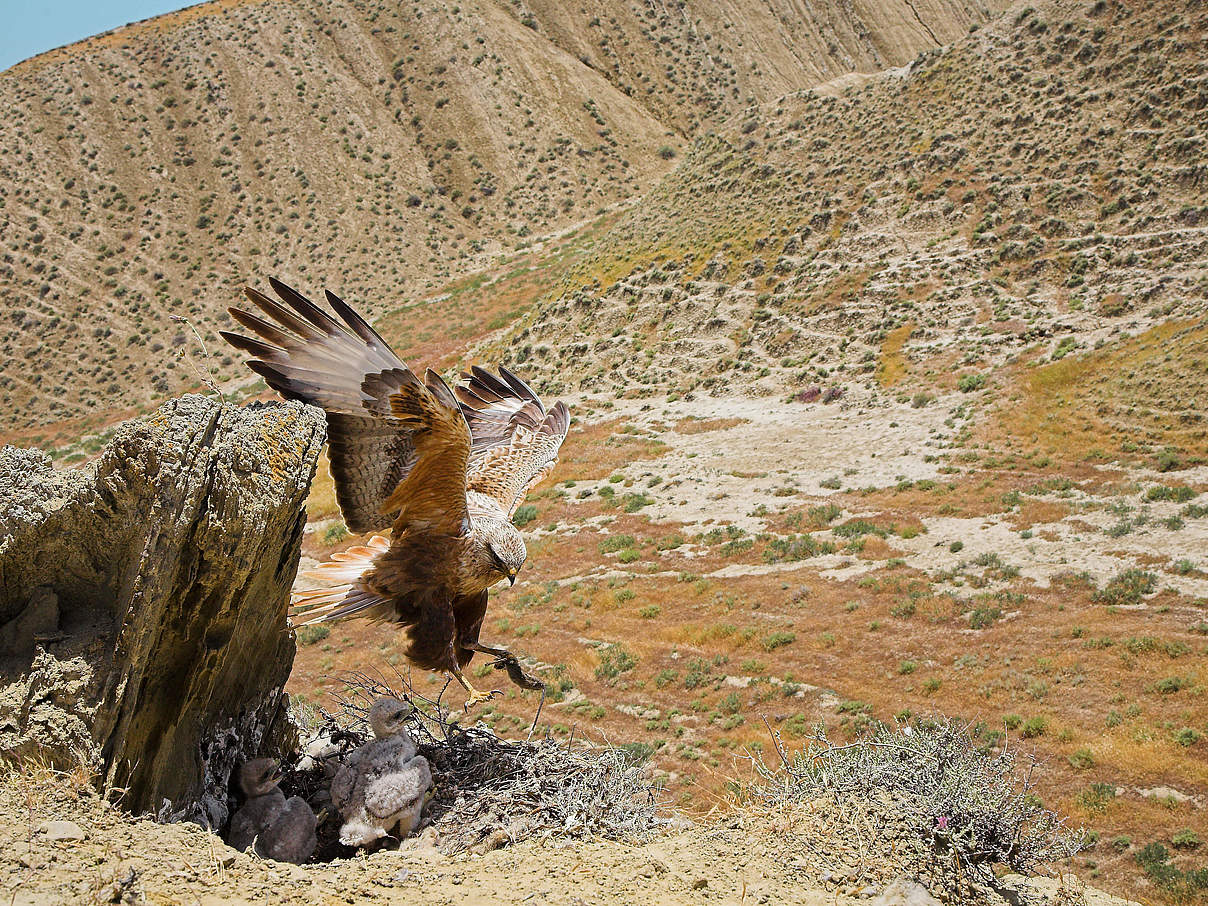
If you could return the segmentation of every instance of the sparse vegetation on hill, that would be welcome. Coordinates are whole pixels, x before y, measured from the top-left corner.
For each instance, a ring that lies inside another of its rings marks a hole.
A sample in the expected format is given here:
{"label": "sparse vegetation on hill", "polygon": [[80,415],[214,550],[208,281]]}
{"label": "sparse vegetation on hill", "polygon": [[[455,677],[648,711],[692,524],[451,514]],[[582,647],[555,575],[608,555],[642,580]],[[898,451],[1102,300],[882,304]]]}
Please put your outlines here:
{"label": "sparse vegetation on hill", "polygon": [[[867,22],[841,15],[800,23],[800,10],[753,3],[735,20],[733,7],[705,0],[673,9],[623,1],[595,13],[558,3],[385,4],[372,0],[214,2],[134,25],[24,62],[0,75],[0,228],[4,236],[0,283],[5,312],[0,321],[0,426],[31,440],[77,435],[198,383],[194,370],[176,356],[193,342],[168,316],[191,316],[204,332],[218,325],[243,284],[273,273],[301,284],[326,284],[378,315],[430,296],[447,282],[645,191],[675,163],[686,134],[758,101],[858,68],[892,66],[986,18],[982,3],[945,0],[923,21],[908,0],[887,0]],[[241,377],[235,357],[220,352],[211,364],[220,378]]]}
{"label": "sparse vegetation on hill", "polygon": [[[1019,10],[902,69],[835,92],[808,91],[746,108],[722,129],[698,139],[677,169],[605,234],[591,242],[556,292],[484,351],[541,376],[546,389],[608,388],[633,394],[744,389],[778,394],[834,379],[913,392],[957,387],[972,396],[1007,385],[1021,371],[1028,418],[1020,424],[1017,404],[1004,404],[1004,416],[1028,443],[1036,432],[1073,434],[1063,444],[1118,443],[1123,434],[1153,457],[1168,447],[1202,462],[1208,455],[1208,425],[1192,401],[1204,395],[1202,332],[1208,281],[1208,216],[1199,186],[1205,13],[1196,3],[1156,8],[1122,3],[1058,3]],[[1036,372],[1006,367],[1017,360],[1047,367]]]}
{"label": "sparse vegetation on hill", "polygon": [[[1047,0],[993,18],[953,5],[938,24],[886,4],[874,23],[826,6],[819,31],[775,7],[724,14],[703,3],[414,7],[306,3],[221,3],[143,25],[0,76],[14,114],[0,128],[0,220],[5,229],[2,399],[22,437],[47,440],[95,430],[123,407],[199,379],[180,348],[202,360],[187,328],[156,319],[178,311],[205,328],[254,273],[277,269],[375,308],[378,327],[408,360],[451,370],[471,360],[504,361],[544,390],[575,394],[575,422],[556,472],[519,509],[530,556],[516,586],[493,596],[482,637],[512,646],[550,686],[537,734],[620,742],[664,784],[672,808],[724,812],[740,828],[717,844],[726,853],[755,826],[734,800],[757,776],[750,755],[771,756],[770,725],[792,751],[826,732],[837,750],[936,712],[962,716],[984,765],[1019,750],[1041,759],[1016,815],[1068,814],[1087,847],[1067,863],[1088,883],[1164,903],[1202,899],[1208,632],[1208,424],[1204,417],[1208,230],[1202,187],[1208,13],[1202,4]],[[897,803],[845,813],[833,798],[770,816],[754,835],[786,872],[758,893],[777,903],[807,875],[847,891],[851,848],[799,855],[836,827],[899,831]],[[387,627],[351,623],[304,635],[288,690],[300,701],[329,702],[344,671],[401,667],[403,645]],[[319,560],[350,543],[324,464],[311,492],[305,555]],[[475,714],[503,737],[527,734],[535,696],[511,690]],[[646,879],[664,893],[700,863],[668,861]],[[99,430],[60,452],[79,462],[104,443]],[[806,817],[825,832],[802,841],[784,828]],[[224,381],[241,366],[217,351],[211,365]],[[242,378],[223,384],[235,396],[261,389]],[[468,667],[477,684],[495,677],[481,659]],[[523,867],[529,848],[490,864]],[[368,898],[394,868],[357,888]]]}

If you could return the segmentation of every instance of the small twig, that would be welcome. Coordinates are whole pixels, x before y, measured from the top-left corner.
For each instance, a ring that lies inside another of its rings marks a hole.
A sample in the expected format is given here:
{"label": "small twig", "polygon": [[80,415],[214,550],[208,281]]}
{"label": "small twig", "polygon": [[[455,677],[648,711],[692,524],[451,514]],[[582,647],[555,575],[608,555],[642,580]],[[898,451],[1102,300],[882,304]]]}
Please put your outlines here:
{"label": "small twig", "polygon": [[[171,314],[169,319],[176,323],[182,323],[188,326],[202,348],[205,359],[206,373],[202,374],[193,356],[189,355],[189,360],[199,380],[212,392],[217,395],[221,402],[223,396],[214,379],[209,360],[210,355],[203,339],[197,329],[188,318],[179,315]],[[182,357],[187,353],[182,348],[177,355]]]}

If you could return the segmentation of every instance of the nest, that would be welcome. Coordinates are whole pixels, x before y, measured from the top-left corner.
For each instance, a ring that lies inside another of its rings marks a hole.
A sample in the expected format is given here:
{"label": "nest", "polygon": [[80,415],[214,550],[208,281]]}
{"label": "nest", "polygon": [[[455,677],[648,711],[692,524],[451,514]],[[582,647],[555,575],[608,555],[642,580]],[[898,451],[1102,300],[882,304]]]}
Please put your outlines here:
{"label": "nest", "polygon": [[[390,683],[359,672],[347,678],[335,712],[320,710],[320,732],[340,748],[337,760],[372,737],[365,717],[373,700],[386,695],[414,705],[411,731],[419,752],[429,760],[434,778],[433,796],[425,810],[425,822],[437,830],[440,849],[449,854],[492,849],[530,839],[566,839],[599,836],[615,840],[634,841],[646,839],[667,821],[659,815],[659,787],[627,750],[548,738],[512,740],[502,738],[484,725],[461,726],[461,711],[455,713],[414,689],[408,676],[398,673]],[[312,801],[322,797],[323,772],[320,767],[287,776],[302,795]],[[324,841],[321,828],[320,850],[342,846],[332,841]]]}

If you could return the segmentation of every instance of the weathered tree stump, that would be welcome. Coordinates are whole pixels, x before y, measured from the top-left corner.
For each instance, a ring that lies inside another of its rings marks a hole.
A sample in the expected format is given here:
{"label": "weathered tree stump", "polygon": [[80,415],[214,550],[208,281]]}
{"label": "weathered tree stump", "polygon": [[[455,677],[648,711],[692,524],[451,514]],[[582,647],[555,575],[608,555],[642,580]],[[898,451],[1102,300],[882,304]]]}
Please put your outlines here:
{"label": "weathered tree stump", "polygon": [[60,763],[87,760],[108,788],[124,788],[127,807],[218,827],[227,821],[228,783],[234,765],[272,747],[289,729],[284,688],[296,650],[285,616],[305,523],[304,503],[325,435],[321,412],[292,402],[237,408],[200,395],[169,401],[151,416],[122,425],[95,463],[78,470],[57,472],[41,450],[0,449],[0,756],[42,755]]}

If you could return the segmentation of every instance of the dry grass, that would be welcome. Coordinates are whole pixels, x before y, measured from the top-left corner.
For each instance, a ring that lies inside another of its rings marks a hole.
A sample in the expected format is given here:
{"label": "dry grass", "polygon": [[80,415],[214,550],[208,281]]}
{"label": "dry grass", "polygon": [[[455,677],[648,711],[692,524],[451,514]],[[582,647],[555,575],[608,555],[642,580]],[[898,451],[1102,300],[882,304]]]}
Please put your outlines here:
{"label": "dry grass", "polygon": [[1005,406],[995,431],[1022,444],[1027,449],[1038,449],[1067,461],[1079,460],[1095,454],[1112,458],[1153,457],[1167,449],[1176,451],[1184,463],[1208,461],[1208,426],[1202,404],[1208,393],[1208,326],[1201,320],[1174,320],[1085,355],[1072,355],[1021,373],[1022,400]]}
{"label": "dry grass", "polygon": [[718,431],[722,431],[748,422],[748,419],[736,418],[715,418],[711,419],[693,418],[686,418],[678,420],[672,429],[679,434],[688,435]]}
{"label": "dry grass", "polygon": [[886,334],[881,346],[880,359],[877,372],[877,378],[882,387],[891,387],[906,375],[907,366],[903,351],[904,345],[916,328],[913,322],[908,322]]}

